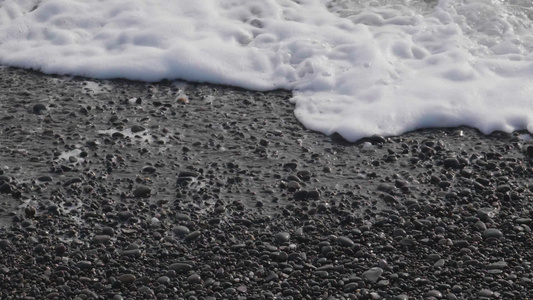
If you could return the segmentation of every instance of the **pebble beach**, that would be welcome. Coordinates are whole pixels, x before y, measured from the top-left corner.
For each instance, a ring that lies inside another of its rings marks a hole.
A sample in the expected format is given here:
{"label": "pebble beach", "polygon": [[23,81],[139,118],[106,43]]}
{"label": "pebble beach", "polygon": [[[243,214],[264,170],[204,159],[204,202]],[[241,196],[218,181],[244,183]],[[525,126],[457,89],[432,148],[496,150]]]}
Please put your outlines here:
{"label": "pebble beach", "polygon": [[468,127],[419,130],[392,137],[374,136],[350,143],[335,135],[327,136],[306,129],[296,120],[288,91],[256,92],[222,86],[171,81],[149,83],[121,80],[103,80],[46,75],[21,69],[1,67],[0,78],[0,299],[395,299],[528,299],[532,294],[533,237],[530,228],[533,214],[532,169],[533,145],[527,132],[485,134]]}

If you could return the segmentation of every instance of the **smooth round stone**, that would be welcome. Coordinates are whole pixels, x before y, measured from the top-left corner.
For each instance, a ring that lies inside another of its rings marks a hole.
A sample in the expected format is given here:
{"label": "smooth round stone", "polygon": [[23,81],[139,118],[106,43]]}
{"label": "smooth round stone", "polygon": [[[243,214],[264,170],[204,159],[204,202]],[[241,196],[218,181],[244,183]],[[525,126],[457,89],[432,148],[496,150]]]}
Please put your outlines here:
{"label": "smooth round stone", "polygon": [[337,244],[343,247],[353,247],[355,243],[349,238],[347,237],[342,236],[337,238]]}
{"label": "smooth round stone", "polygon": [[479,293],[479,296],[482,297],[492,297],[494,294],[494,292],[490,290],[486,289],[482,289]]}
{"label": "smooth round stone", "polygon": [[189,215],[181,213],[179,213],[175,215],[176,220],[183,221],[190,221],[191,219]]}
{"label": "smooth round stone", "polygon": [[142,131],[146,130],[145,128],[139,125],[133,125],[131,128],[131,132],[134,133],[142,132]]}
{"label": "smooth round stone", "polygon": [[190,241],[194,240],[200,236],[201,234],[202,233],[198,230],[196,231],[194,231],[186,235],[185,238],[186,241]]}
{"label": "smooth round stone", "polygon": [[136,257],[140,257],[141,255],[142,254],[140,249],[131,249],[129,250],[125,250],[122,254],[123,256]]}
{"label": "smooth round stone", "polygon": [[79,261],[78,264],[77,264],[80,269],[88,269],[92,268],[93,265],[92,264],[90,261]]}
{"label": "smooth round stone", "polygon": [[407,300],[410,298],[407,295],[403,294],[399,295],[398,295],[393,298],[393,300]]}
{"label": "smooth round stone", "polygon": [[498,239],[502,237],[503,237],[503,235],[501,231],[497,229],[493,228],[489,228],[484,231],[482,235],[483,235],[483,238],[494,238]]}
{"label": "smooth round stone", "polygon": [[185,263],[175,263],[170,265],[169,269],[172,270],[176,271],[178,273],[186,272],[190,270],[192,270],[193,266],[189,264]]}
{"label": "smooth round stone", "polygon": [[362,273],[361,278],[362,276],[362,278],[375,283],[377,281],[384,271],[383,269],[378,267],[374,267]]}
{"label": "smooth round stone", "polygon": [[179,236],[184,236],[190,233],[190,229],[185,226],[180,225],[175,227],[174,226],[173,231],[174,233]]}
{"label": "smooth round stone", "polygon": [[480,208],[477,210],[477,214],[480,219],[485,220],[494,216],[494,209],[490,207],[482,207],[484,208]]}
{"label": "smooth round stone", "polygon": [[163,284],[169,284],[170,282],[170,278],[167,276],[162,276],[158,278],[157,281],[158,283]]}
{"label": "smooth round stone", "polygon": [[154,293],[154,291],[148,287],[146,286],[142,286],[137,289],[137,290],[140,294],[149,295],[153,295]]}
{"label": "smooth round stone", "polygon": [[124,275],[120,275],[118,278],[119,281],[124,284],[129,284],[135,281],[136,280],[136,276],[132,274],[122,274]]}
{"label": "smooth round stone", "polygon": [[95,235],[92,240],[94,244],[108,244],[110,242],[111,238],[109,235]]}
{"label": "smooth round stone", "polygon": [[48,109],[47,108],[45,105],[41,104],[37,104],[33,106],[32,110],[34,114],[41,114]]}
{"label": "smooth round stone", "polygon": [[0,239],[0,249],[6,249],[10,247],[11,243],[9,240],[4,239]]}
{"label": "smooth round stone", "polygon": [[188,282],[192,284],[195,283],[201,283],[202,279],[201,278],[198,274],[194,274],[190,275],[187,279]]}
{"label": "smooth round stone", "polygon": [[138,188],[133,191],[133,193],[134,197],[139,198],[144,198],[150,196],[151,192],[151,188],[146,186],[139,186]]}
{"label": "smooth round stone", "polygon": [[280,232],[276,234],[275,237],[276,242],[280,243],[284,243],[289,242],[291,236],[290,235],[288,232]]}
{"label": "smooth round stone", "polygon": [[442,293],[440,291],[436,290],[430,290],[426,295],[426,297],[429,297],[442,298]]}

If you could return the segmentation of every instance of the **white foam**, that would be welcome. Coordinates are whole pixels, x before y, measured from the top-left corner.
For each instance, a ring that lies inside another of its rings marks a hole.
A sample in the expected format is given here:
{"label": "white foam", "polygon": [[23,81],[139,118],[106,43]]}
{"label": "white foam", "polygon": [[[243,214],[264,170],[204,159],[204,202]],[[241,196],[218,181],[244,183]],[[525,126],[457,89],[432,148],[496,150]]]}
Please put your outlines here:
{"label": "white foam", "polygon": [[533,94],[533,46],[532,23],[528,16],[533,14],[533,5],[527,1],[465,0],[416,1],[412,0],[371,0],[361,1],[339,0],[208,0],[196,1],[134,0],[82,1],[60,0],[0,0],[0,64],[35,69],[48,73],[79,75],[103,79],[117,77],[148,81],[176,78],[232,85],[254,90],[292,89],[296,116],[306,127],[328,134],[337,132],[352,141],[372,134],[393,135],[424,127],[474,126],[486,134],[496,130],[508,131],[533,128],[533,106],[530,99]]}

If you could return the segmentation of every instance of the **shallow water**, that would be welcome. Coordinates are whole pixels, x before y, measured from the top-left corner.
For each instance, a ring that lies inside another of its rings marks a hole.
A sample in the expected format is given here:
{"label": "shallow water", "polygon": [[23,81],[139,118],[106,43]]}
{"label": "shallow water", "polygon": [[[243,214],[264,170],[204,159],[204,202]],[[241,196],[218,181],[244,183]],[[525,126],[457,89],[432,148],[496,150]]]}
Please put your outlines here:
{"label": "shallow water", "polygon": [[533,90],[533,36],[531,32],[533,5],[527,1],[467,0],[413,1],[282,0],[180,1],[101,1],[32,0],[20,1],[0,0],[0,64],[35,69],[48,73],[70,74],[98,78],[123,78],[147,81],[175,78],[231,85],[254,90],[292,89],[296,116],[307,128],[329,134],[337,132],[351,142],[372,134],[394,135],[421,128],[469,125],[487,134],[494,131],[533,130],[533,108],[529,101]]}

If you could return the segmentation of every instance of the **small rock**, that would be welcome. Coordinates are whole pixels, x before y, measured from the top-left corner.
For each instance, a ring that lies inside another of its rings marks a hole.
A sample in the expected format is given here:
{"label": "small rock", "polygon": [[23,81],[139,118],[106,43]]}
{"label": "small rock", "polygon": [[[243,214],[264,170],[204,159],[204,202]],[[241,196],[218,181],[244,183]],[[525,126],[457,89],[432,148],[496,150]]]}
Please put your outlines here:
{"label": "small rock", "polygon": [[94,244],[108,244],[110,242],[111,238],[109,235],[95,235],[92,240]]}
{"label": "small rock", "polygon": [[194,274],[190,275],[187,279],[188,282],[192,284],[195,283],[201,283],[202,281],[201,277],[197,274]]}
{"label": "small rock", "polygon": [[139,198],[145,198],[150,196],[151,192],[151,188],[146,186],[139,186],[138,188],[133,191],[133,193],[134,197]]}
{"label": "small rock", "polygon": [[280,232],[276,234],[275,237],[276,242],[282,244],[288,242],[289,242],[291,236],[290,235],[288,232]]}
{"label": "small rock", "polygon": [[484,236],[482,237],[486,239],[490,238],[494,238],[498,239],[502,237],[503,237],[503,235],[501,231],[497,229],[493,228],[489,228],[484,231],[482,235]]}
{"label": "small rock", "polygon": [[340,236],[342,237],[338,237],[336,241],[337,241],[337,244],[342,247],[353,247],[355,243],[349,238],[348,237]]}
{"label": "small rock", "polygon": [[170,265],[169,269],[172,270],[176,271],[178,273],[183,273],[193,269],[193,266],[189,264],[185,263],[175,263],[171,265]]}
{"label": "small rock", "polygon": [[136,276],[132,274],[123,274],[118,277],[118,280],[124,284],[129,284],[133,283],[136,279]]}
{"label": "small rock", "polygon": [[378,267],[374,267],[362,273],[361,278],[362,276],[362,278],[374,283],[377,282],[377,281],[384,271],[383,269]]}
{"label": "small rock", "polygon": [[174,235],[175,234],[179,236],[185,236],[190,233],[190,229],[185,226],[180,225],[173,228]]}
{"label": "small rock", "polygon": [[39,115],[43,113],[47,110],[47,107],[45,105],[41,104],[38,104],[34,105],[32,109],[33,113]]}

